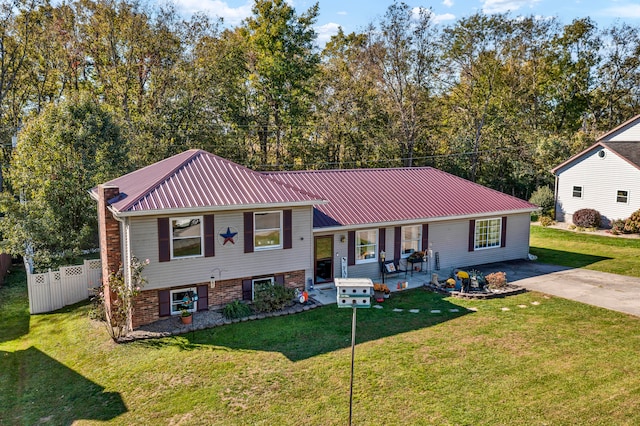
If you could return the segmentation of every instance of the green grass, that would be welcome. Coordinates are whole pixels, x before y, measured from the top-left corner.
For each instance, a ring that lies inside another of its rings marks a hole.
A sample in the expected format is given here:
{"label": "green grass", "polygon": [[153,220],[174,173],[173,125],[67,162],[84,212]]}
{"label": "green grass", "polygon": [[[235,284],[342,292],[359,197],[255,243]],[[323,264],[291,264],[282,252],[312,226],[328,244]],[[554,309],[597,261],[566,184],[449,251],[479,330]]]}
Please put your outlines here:
{"label": "green grass", "polygon": [[[24,284],[16,281],[0,290],[0,384],[0,424],[83,424],[342,425],[348,421],[351,310],[328,306],[291,316],[239,323],[176,337],[119,345],[112,343],[101,325],[87,319],[88,305],[76,305],[51,314],[27,317]],[[638,318],[535,293],[488,301],[453,300],[418,289],[392,295],[383,308],[358,310],[353,424],[524,425],[561,424],[640,424],[640,343]],[[392,312],[393,307],[421,309],[419,313]],[[430,314],[431,309],[440,309],[442,314]]]}
{"label": "green grass", "polygon": [[530,253],[537,255],[540,262],[572,267],[576,267],[631,276],[640,277],[640,239],[617,238],[535,226],[531,226]]}

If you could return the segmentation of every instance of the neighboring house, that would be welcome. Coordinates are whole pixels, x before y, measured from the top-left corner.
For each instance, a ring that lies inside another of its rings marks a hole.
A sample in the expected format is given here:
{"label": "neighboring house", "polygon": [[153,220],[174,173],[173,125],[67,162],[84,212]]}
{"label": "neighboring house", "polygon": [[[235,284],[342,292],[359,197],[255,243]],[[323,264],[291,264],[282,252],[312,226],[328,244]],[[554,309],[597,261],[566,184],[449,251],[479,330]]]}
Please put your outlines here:
{"label": "neighboring house", "polygon": [[165,316],[178,314],[184,298],[199,295],[193,310],[203,310],[221,306],[234,300],[252,300],[254,284],[261,282],[278,283],[301,289],[308,283],[329,283],[342,275],[379,278],[380,252],[385,250],[387,260],[408,257],[413,251],[430,250],[439,268],[448,271],[451,267],[525,258],[528,254],[530,214],[537,206],[432,168],[371,169],[260,173],[201,150],[190,150],[91,189],[91,195],[98,201],[101,253],[105,277],[124,263],[125,277],[131,256],[151,260],[144,272],[148,282],[135,302],[133,325],[137,327]]}
{"label": "neighboring house", "polygon": [[612,220],[628,218],[632,213],[640,208],[640,191],[637,186],[640,181],[640,114],[630,120],[599,137],[595,144],[551,170],[555,176],[556,220],[561,221],[572,222],[572,215],[579,209],[588,208],[597,210],[602,215],[602,226],[609,227]]}

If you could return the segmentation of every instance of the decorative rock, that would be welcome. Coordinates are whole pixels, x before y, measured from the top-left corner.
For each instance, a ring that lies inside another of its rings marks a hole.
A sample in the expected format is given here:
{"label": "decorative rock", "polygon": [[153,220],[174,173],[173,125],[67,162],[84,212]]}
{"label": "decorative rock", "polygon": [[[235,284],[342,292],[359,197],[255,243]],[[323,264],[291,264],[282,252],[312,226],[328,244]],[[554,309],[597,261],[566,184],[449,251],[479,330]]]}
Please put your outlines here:
{"label": "decorative rock", "polygon": [[526,308],[529,306],[525,305],[521,305],[523,304],[517,306],[520,308]]}
{"label": "decorative rock", "polygon": [[379,305],[374,305],[373,308],[379,309],[383,309],[383,306]]}
{"label": "decorative rock", "polygon": [[441,313],[441,310],[435,309],[434,309],[430,311],[432,314],[436,314]]}
{"label": "decorative rock", "polygon": [[404,310],[405,309],[395,308],[394,307],[393,312],[403,312]]}
{"label": "decorative rock", "polygon": [[449,309],[449,312],[459,312],[459,309],[455,308],[451,308],[453,309]]}
{"label": "decorative rock", "polygon": [[412,313],[419,313],[419,309],[410,309],[409,312]]}
{"label": "decorative rock", "polygon": [[501,308],[502,311],[510,311],[510,308],[506,307]]}

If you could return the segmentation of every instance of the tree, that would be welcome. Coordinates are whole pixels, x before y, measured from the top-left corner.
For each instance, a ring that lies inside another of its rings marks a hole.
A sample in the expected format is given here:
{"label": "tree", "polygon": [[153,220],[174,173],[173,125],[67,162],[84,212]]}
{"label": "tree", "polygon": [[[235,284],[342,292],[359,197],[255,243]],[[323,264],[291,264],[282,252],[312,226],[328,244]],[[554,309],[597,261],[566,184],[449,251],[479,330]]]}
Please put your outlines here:
{"label": "tree", "polygon": [[107,181],[128,171],[126,146],[119,127],[111,115],[94,102],[87,100],[71,100],[58,105],[51,105],[38,116],[29,122],[20,134],[17,147],[12,158],[8,179],[15,196],[8,192],[2,194],[0,210],[6,215],[0,225],[4,240],[3,252],[25,255],[28,246],[34,251],[34,260],[39,267],[46,267],[69,255],[77,255],[79,250],[96,247],[97,238],[97,222],[94,203],[87,194],[87,190],[96,185]]}
{"label": "tree", "polygon": [[245,33],[248,49],[247,54],[249,97],[248,108],[256,127],[263,164],[274,163],[279,166],[287,156],[291,159],[295,158],[295,151],[303,148],[307,141],[303,140],[303,128],[311,114],[311,81],[316,72],[319,59],[314,47],[316,36],[313,26],[318,16],[318,3],[314,5],[301,15],[297,15],[294,9],[284,0],[257,0],[252,9],[253,15],[246,20],[243,28]]}
{"label": "tree", "polygon": [[371,26],[368,31],[368,40],[370,44],[368,48],[369,58],[377,78],[377,86],[382,99],[382,107],[388,115],[389,136],[395,143],[405,166],[412,166],[414,151],[417,141],[426,139],[428,135],[427,130],[433,120],[435,108],[429,108],[433,103],[431,99],[435,91],[436,72],[438,63],[438,58],[435,40],[436,33],[432,24],[433,11],[419,7],[417,12],[406,4],[394,2],[387,10],[378,28]]}

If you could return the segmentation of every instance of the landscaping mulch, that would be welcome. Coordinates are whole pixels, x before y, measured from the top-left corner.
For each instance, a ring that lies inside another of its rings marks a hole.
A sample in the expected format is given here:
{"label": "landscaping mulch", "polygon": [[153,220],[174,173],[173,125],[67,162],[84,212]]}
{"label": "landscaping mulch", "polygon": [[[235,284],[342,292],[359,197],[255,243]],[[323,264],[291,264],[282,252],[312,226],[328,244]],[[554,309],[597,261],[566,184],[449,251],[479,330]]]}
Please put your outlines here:
{"label": "landscaping mulch", "polygon": [[119,343],[126,343],[135,341],[173,336],[187,333],[240,322],[256,320],[272,317],[290,315],[310,310],[322,306],[322,304],[310,298],[304,305],[298,302],[282,310],[265,313],[257,313],[243,318],[229,319],[225,318],[221,311],[217,310],[213,310],[194,312],[191,324],[183,324],[179,316],[174,316],[156,321],[152,323],[142,326],[123,337],[118,340]]}

